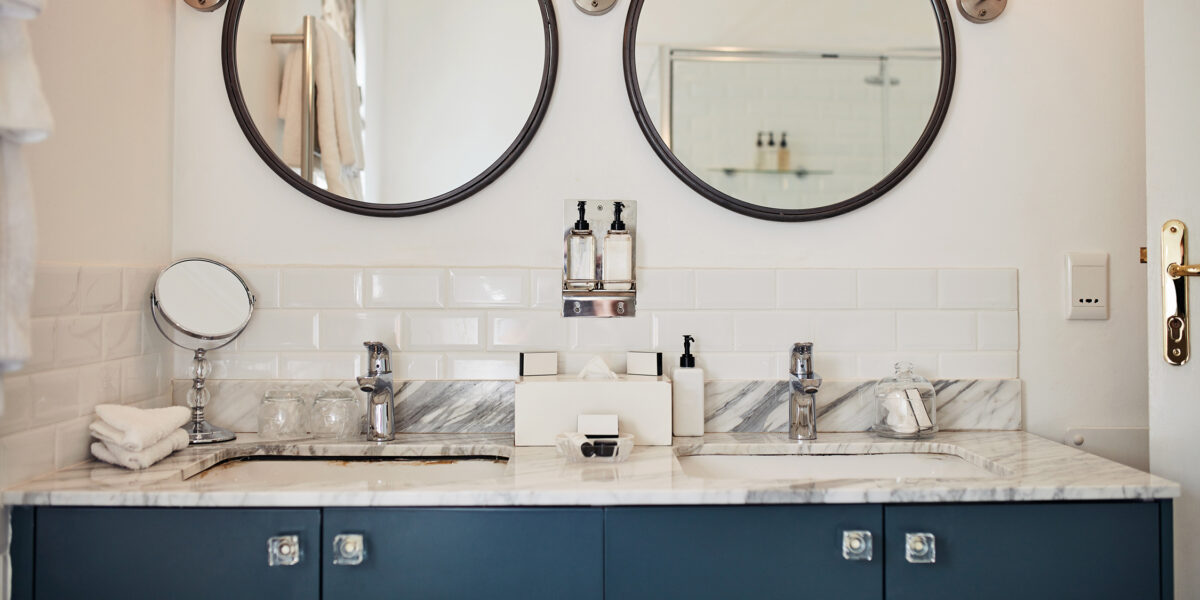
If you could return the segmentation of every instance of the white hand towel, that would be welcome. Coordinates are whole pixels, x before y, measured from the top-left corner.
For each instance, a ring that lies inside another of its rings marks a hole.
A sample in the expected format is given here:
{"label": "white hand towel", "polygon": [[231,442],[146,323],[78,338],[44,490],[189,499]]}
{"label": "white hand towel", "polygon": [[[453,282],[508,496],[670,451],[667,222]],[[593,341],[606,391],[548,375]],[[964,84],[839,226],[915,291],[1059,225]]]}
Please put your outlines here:
{"label": "white hand towel", "polygon": [[96,414],[102,421],[93,422],[89,427],[93,435],[114,447],[118,447],[131,452],[137,452],[147,449],[178,429],[190,420],[191,410],[185,407],[177,406],[153,409],[139,409],[134,407],[109,404],[96,405]]}
{"label": "white hand towel", "polygon": [[100,442],[96,442],[91,445],[91,452],[98,459],[111,464],[135,470],[141,470],[149,467],[176,451],[187,447],[189,443],[188,433],[181,429],[176,429],[170,435],[142,451],[132,452],[120,447]]}
{"label": "white hand towel", "polygon": [[0,0],[0,18],[29,20],[37,17],[44,8],[44,4],[43,0]]}

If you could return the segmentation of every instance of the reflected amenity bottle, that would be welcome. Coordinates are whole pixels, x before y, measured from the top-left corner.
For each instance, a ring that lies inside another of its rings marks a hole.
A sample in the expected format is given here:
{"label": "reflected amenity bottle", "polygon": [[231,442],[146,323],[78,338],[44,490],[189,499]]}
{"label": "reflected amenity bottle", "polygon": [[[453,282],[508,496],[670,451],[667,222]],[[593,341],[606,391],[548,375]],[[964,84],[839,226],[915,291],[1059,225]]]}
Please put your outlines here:
{"label": "reflected amenity bottle", "polygon": [[614,202],[614,219],[604,239],[602,262],[603,289],[608,290],[630,290],[633,277],[633,240],[621,217],[624,207],[623,202]]}
{"label": "reflected amenity bottle", "polygon": [[790,150],[787,143],[787,132],[782,132],[778,153],[777,162],[777,169],[782,172],[790,171],[791,167]]}
{"label": "reflected amenity bottle", "polygon": [[764,131],[757,134],[755,156],[753,168],[756,170],[763,170],[767,168],[767,152],[763,140]]}
{"label": "reflected amenity bottle", "polygon": [[567,264],[567,287],[571,289],[584,290],[593,290],[596,286],[596,253],[595,240],[588,222],[585,217],[586,209],[586,201],[578,201],[578,207],[579,217],[568,235],[567,246],[568,251]]}

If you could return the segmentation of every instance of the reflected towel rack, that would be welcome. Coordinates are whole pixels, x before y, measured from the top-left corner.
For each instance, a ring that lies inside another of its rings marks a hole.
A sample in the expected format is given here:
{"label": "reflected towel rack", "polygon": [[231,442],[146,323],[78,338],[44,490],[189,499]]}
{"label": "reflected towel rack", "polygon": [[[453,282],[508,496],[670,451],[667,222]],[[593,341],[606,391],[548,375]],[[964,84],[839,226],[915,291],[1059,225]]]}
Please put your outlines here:
{"label": "reflected towel rack", "polygon": [[302,103],[301,110],[302,117],[301,140],[302,149],[301,160],[301,176],[309,182],[313,181],[316,129],[315,117],[316,119],[315,101],[316,93],[314,76],[315,20],[314,16],[305,16],[303,20],[303,32],[298,34],[272,34],[270,38],[271,44],[301,44],[303,55]]}

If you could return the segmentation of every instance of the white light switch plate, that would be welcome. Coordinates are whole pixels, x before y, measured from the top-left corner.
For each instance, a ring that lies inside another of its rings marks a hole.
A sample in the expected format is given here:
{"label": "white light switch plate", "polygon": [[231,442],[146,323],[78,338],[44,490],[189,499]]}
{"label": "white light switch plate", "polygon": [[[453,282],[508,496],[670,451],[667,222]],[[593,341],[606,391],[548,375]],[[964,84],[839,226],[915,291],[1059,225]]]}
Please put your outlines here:
{"label": "white light switch plate", "polygon": [[1066,265],[1067,281],[1067,320],[1108,320],[1108,255],[1104,253],[1068,253]]}

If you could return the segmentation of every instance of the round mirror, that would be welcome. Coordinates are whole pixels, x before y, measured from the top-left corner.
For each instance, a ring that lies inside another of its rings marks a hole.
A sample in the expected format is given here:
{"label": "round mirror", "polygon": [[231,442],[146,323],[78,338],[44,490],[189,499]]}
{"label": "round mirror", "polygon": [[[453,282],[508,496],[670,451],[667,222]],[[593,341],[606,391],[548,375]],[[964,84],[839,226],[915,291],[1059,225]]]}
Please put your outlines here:
{"label": "round mirror", "polygon": [[624,39],[624,66],[627,90],[642,132],[665,164],[690,187],[715,203],[745,215],[777,221],[804,221],[831,217],[865,205],[891,189],[912,170],[931,145],[948,109],[955,72],[954,36],[946,0],[756,0],[747,3],[722,0],[631,0]]}
{"label": "round mirror", "polygon": [[204,410],[210,399],[210,393],[204,383],[212,368],[206,357],[207,352],[225,346],[238,337],[250,321],[255,300],[245,281],[229,267],[213,260],[201,258],[187,258],[171,264],[159,274],[150,297],[152,317],[161,333],[173,344],[194,352],[191,376],[193,385],[186,398],[192,413],[192,420],[185,427],[192,444],[228,441],[237,438],[232,431],[207,423]]}
{"label": "round mirror", "polygon": [[236,118],[252,146],[271,169],[303,193],[332,207],[371,216],[407,216],[428,212],[459,202],[487,186],[512,165],[533,137],[547,110],[557,70],[557,30],[552,0],[230,0],[221,45],[226,88]]}

